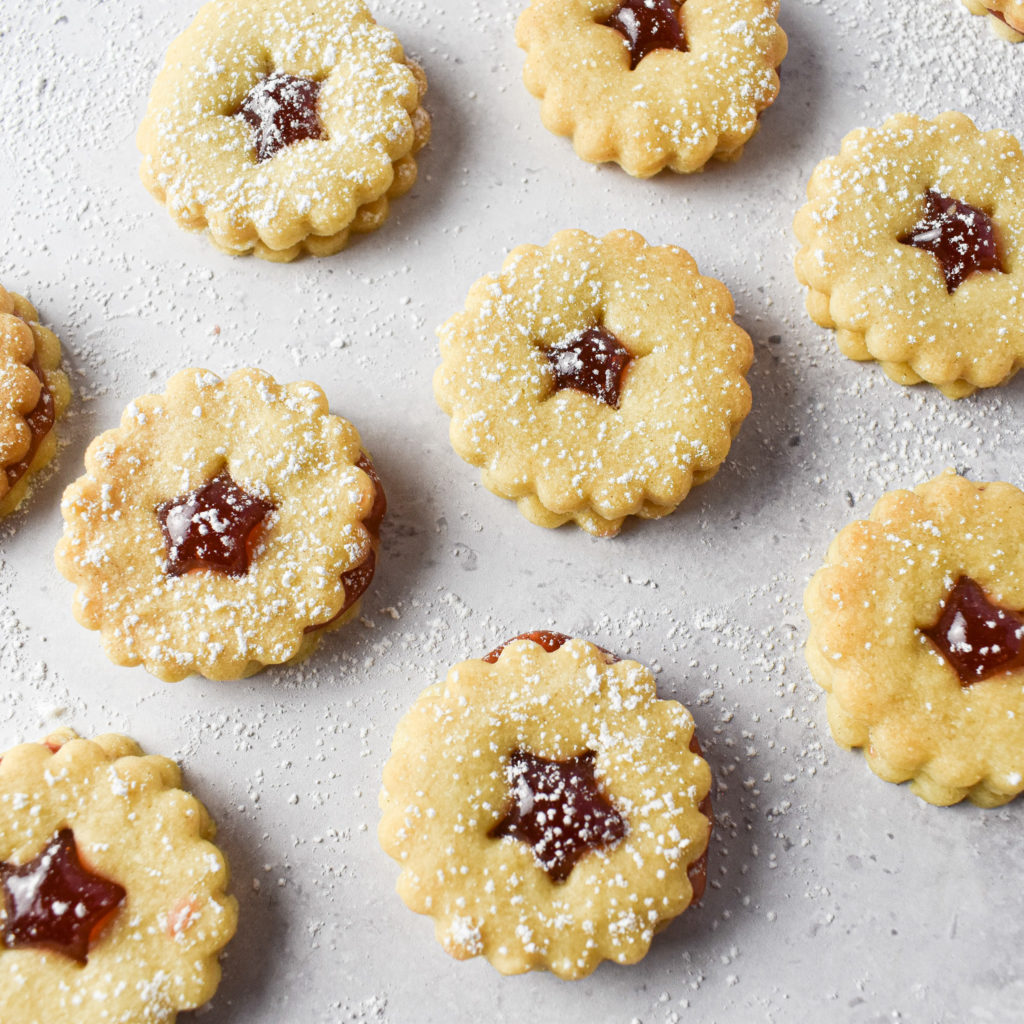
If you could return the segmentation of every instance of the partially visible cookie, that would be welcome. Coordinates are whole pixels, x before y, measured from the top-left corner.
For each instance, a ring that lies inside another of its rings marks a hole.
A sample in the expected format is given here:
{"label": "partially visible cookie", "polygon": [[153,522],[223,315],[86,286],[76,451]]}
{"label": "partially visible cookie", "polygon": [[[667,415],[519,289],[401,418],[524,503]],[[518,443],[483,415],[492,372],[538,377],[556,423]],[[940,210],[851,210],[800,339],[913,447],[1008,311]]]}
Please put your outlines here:
{"label": "partially visible cookie", "polygon": [[66,529],[55,554],[58,568],[76,587],[74,614],[85,627],[99,631],[107,655],[118,665],[142,665],[159,678],[173,682],[195,672],[212,679],[232,679],[309,654],[325,631],[351,621],[374,574],[386,501],[381,483],[353,425],[329,411],[325,393],[309,381],[282,386],[257,369],[240,370],[224,380],[207,370],[188,369],[173,376],[164,394],[142,396],[128,406],[118,427],[95,438],[86,452],[86,473],[66,489],[62,505]]}
{"label": "partially visible cookie", "polygon": [[533,0],[517,21],[516,40],[525,51],[524,82],[531,93],[542,101],[541,114],[545,126],[554,133],[571,137],[578,156],[590,162],[615,161],[632,176],[647,177],[667,167],[680,173],[699,171],[710,159],[735,160],[759,126],[760,114],[775,101],[779,90],[778,67],[787,53],[787,38],[777,22],[779,0]]}
{"label": "partially visible cookie", "polygon": [[13,1024],[72,1021],[78,1024],[173,1024],[179,1011],[197,1008],[212,998],[220,979],[218,955],[236,931],[237,903],[226,891],[229,869],[214,842],[215,825],[200,802],[181,789],[181,773],[173,760],[144,754],[133,740],[112,733],[86,741],[63,729],[42,742],[18,745],[0,757],[0,1007],[4,1021]]}
{"label": "partially visible cookie", "polygon": [[1024,179],[1024,156],[1019,141],[1003,131],[981,132],[966,115],[949,111],[931,120],[907,114],[895,115],[877,129],[858,129],[844,138],[840,153],[819,163],[807,186],[808,202],[798,213],[793,227],[802,245],[796,259],[796,276],[810,289],[806,307],[817,324],[834,329],[840,350],[854,360],[877,360],[892,379],[906,385],[927,381],[953,399],[1006,382],[1024,363]]}
{"label": "partially visible cookie", "polygon": [[438,941],[457,960],[483,954],[504,975],[542,968],[569,979],[588,975],[602,959],[631,964],[645,956],[654,934],[701,896],[706,881],[706,853],[711,826],[710,769],[698,751],[691,714],[676,701],[658,699],[652,673],[638,662],[621,660],[591,643],[546,630],[517,637],[484,657],[454,665],[445,681],[425,689],[398,727],[384,775],[379,836],[383,849],[402,866],[397,889],[410,909],[433,917]]}
{"label": "partially visible cookie", "polygon": [[1003,39],[1012,42],[1024,42],[1024,0],[966,0],[962,1],[973,14],[987,16],[994,32]]}
{"label": "partially visible cookie", "polygon": [[805,653],[814,678],[828,693],[828,719],[835,740],[844,747],[862,747],[871,770],[890,783],[911,780],[911,790],[929,803],[948,805],[966,798],[986,808],[1004,804],[1024,789],[1024,544],[1024,492],[1006,482],[974,483],[948,472],[912,490],[885,494],[866,521],[856,521],[840,531],[807,591],[804,603],[812,626]]}
{"label": "partially visible cookie", "polygon": [[407,58],[393,33],[377,25],[363,0],[213,0],[200,10],[191,26],[173,42],[154,85],[138,135],[143,183],[183,228],[206,229],[215,245],[233,254],[253,253],[269,260],[290,261],[303,252],[324,256],[341,250],[351,234],[377,229],[388,216],[390,200],[406,192],[416,180],[415,153],[429,140],[430,120],[420,103],[427,86],[424,72]]}
{"label": "partially visible cookie", "polygon": [[55,421],[63,415],[70,400],[70,390],[67,375],[60,369],[61,353],[59,341],[53,333],[38,322],[36,309],[20,295],[9,293],[0,285],[0,517],[12,512],[25,497],[31,476],[50,462],[56,451]]}
{"label": "partially visible cookie", "polygon": [[484,484],[494,493],[517,501],[520,511],[532,522],[551,528],[571,520],[598,537],[615,535],[628,514],[654,519],[674,511],[693,485],[710,479],[723,461],[752,401],[745,375],[754,357],[750,337],[733,321],[734,301],[723,284],[700,274],[692,257],[678,246],[649,246],[639,234],[618,230],[598,239],[581,231],[563,231],[544,247],[524,245],[510,253],[498,277],[485,277],[472,285],[465,308],[438,329],[442,362],[434,377],[435,397],[451,418],[450,437],[455,451],[471,465],[482,467]]}

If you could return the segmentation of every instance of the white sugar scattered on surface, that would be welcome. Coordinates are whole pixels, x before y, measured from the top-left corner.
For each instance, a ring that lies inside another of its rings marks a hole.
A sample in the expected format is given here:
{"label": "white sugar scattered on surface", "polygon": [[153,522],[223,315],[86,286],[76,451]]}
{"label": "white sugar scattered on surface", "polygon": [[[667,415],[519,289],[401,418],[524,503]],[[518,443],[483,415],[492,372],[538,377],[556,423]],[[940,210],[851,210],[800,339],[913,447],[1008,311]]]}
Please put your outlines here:
{"label": "white sugar scattered on surface", "polygon": [[[115,729],[183,762],[186,779],[218,820],[242,907],[242,930],[224,958],[225,980],[206,1018],[222,1022],[546,1019],[591,1024],[596,998],[609,1020],[653,1022],[809,1019],[929,1021],[980,1007],[1012,1020],[1022,988],[1014,953],[1022,908],[1015,868],[1021,809],[937,811],[874,779],[857,757],[836,751],[803,660],[802,589],[836,530],[893,486],[914,484],[953,464],[975,477],[1023,482],[1024,380],[955,405],[925,389],[906,390],[838,355],[832,337],[809,322],[790,264],[796,244],[788,227],[812,167],[851,129],[904,109],[927,115],[958,106],[984,127],[1018,131],[1024,49],[1003,44],[954,0],[914,0],[881,6],[862,0],[791,0],[782,11],[790,42],[781,95],[739,163],[689,179],[630,180],[614,169],[589,167],[540,126],[511,36],[518,4],[379,2],[374,13],[426,67],[435,132],[416,185],[383,228],[332,259],[282,268],[228,259],[175,228],[137,182],[133,134],[165,46],[193,17],[194,2],[54,3],[0,16],[8,72],[1,79],[0,185],[8,212],[0,281],[30,298],[60,337],[71,362],[74,395],[55,472],[38,483],[26,510],[0,525],[0,749],[53,727],[41,704],[67,708],[59,720],[85,734]],[[584,990],[537,978],[502,981],[483,963],[451,963],[392,891],[395,870],[375,844],[376,790],[394,725],[419,691],[457,661],[524,630],[549,625],[660,667],[658,687],[690,705],[717,783],[709,894],[656,941],[639,967],[602,969]],[[325,641],[306,665],[231,684],[161,684],[137,670],[115,669],[70,614],[71,590],[52,569],[60,490],[79,474],[85,445],[137,395],[158,390],[179,367],[204,364],[221,373],[256,363],[283,381],[314,378],[366,439],[391,501],[379,573],[358,622]],[[428,384],[436,360],[433,328],[461,306],[468,285],[519,242],[543,243],[560,227],[635,228],[655,243],[680,243],[735,294],[740,324],[755,338],[754,407],[719,475],[667,519],[635,526],[611,543],[527,526],[510,505],[485,492],[451,451]],[[948,975],[932,954],[942,941],[962,966]]]}

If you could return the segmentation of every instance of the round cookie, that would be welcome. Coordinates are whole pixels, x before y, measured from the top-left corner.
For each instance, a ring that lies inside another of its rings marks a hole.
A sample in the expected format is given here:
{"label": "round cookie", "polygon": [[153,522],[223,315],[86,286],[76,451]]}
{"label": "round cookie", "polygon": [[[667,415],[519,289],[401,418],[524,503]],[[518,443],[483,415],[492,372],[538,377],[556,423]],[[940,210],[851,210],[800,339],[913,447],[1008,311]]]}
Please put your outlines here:
{"label": "round cookie", "polygon": [[1004,804],[1024,789],[1024,515],[1024,493],[1008,483],[972,483],[950,471],[916,488],[888,493],[877,503],[868,520],[851,523],[839,533],[807,590],[804,603],[812,626],[805,653],[814,678],[828,693],[828,717],[833,737],[842,747],[863,747],[869,767],[887,782],[911,781],[911,790],[928,802],[946,806],[966,798],[985,808]]}
{"label": "round cookie", "polygon": [[820,162],[807,187],[808,202],[798,213],[793,227],[802,246],[796,258],[796,276],[810,289],[806,307],[817,324],[835,329],[840,351],[854,360],[878,360],[889,377],[903,384],[932,383],[951,399],[1008,381],[1024,361],[1024,257],[1024,154],[1018,141],[1005,132],[980,132],[967,116],[950,111],[930,120],[907,114],[895,115],[879,129],[858,129],[845,137],[839,155]]}
{"label": "round cookie", "polygon": [[202,804],[182,789],[178,765],[164,757],[144,756],[135,741],[109,733],[89,742],[64,729],[41,742],[18,745],[0,757],[0,992],[5,1022],[74,1021],[78,1024],[173,1024],[179,1011],[195,1009],[211,999],[220,981],[219,953],[235,933],[238,904],[226,891],[229,869],[213,842],[215,826]]}
{"label": "round cookie", "polygon": [[1024,0],[965,0],[961,0],[968,10],[977,15],[988,16],[989,22],[995,34],[1008,41],[1017,43],[1024,40]]}
{"label": "round cookie", "polygon": [[691,714],[674,700],[658,700],[652,672],[634,661],[622,661],[589,642],[543,631],[516,638],[485,657],[456,664],[445,680],[425,690],[398,726],[384,774],[379,835],[384,850],[402,866],[397,890],[410,909],[433,917],[438,941],[457,960],[482,955],[505,975],[544,968],[568,980],[586,976],[604,959],[633,964],[646,954],[654,934],[702,895],[706,878],[706,853],[711,825],[709,766],[699,754]]}
{"label": "round cookie", "polygon": [[722,283],[701,275],[689,254],[676,246],[650,246],[636,233],[618,230],[598,239],[578,230],[558,233],[546,247],[527,245],[513,250],[497,277],[485,277],[472,285],[465,308],[438,329],[442,362],[434,376],[434,396],[451,419],[449,438],[462,459],[483,469],[483,483],[494,493],[517,501],[521,513],[538,525],[553,527],[571,520],[596,536],[614,536],[627,515],[655,518],[673,512],[694,484],[709,480],[717,470],[750,407],[751,395],[744,376],[754,358],[750,337],[733,322],[734,301]]}
{"label": "round cookie", "polygon": [[430,120],[420,103],[427,81],[418,66],[407,60],[395,35],[376,24],[363,0],[213,0],[200,10],[191,26],[173,42],[154,85],[138,135],[143,183],[182,227],[207,230],[215,245],[233,254],[250,253],[275,261],[289,261],[304,251],[321,256],[340,251],[352,233],[374,230],[387,218],[390,200],[406,192],[416,180],[415,153],[429,140]]}
{"label": "round cookie", "polygon": [[26,495],[31,477],[50,462],[56,453],[57,442],[54,424],[64,413],[71,398],[67,375],[60,369],[61,353],[59,341],[53,333],[38,322],[36,309],[22,296],[8,292],[0,285],[0,518],[15,510]]}
{"label": "round cookie", "polygon": [[578,156],[590,162],[615,161],[632,176],[648,177],[667,167],[682,174],[699,170],[711,159],[735,160],[758,127],[760,114],[774,102],[779,90],[778,67],[787,53],[787,38],[777,22],[778,0],[533,0],[517,22],[516,41],[526,52],[523,76],[528,90],[541,101],[542,123],[553,133],[571,137]]}
{"label": "round cookie", "polygon": [[325,630],[352,620],[374,572],[386,499],[354,426],[330,412],[323,392],[309,381],[283,386],[256,369],[240,370],[224,380],[207,370],[187,369],[172,377],[164,394],[143,396],[128,406],[118,427],[95,438],[86,452],[86,474],[66,489],[62,505],[66,529],[55,554],[59,570],[77,587],[73,611],[81,625],[100,631],[106,654],[119,665],[140,665],[163,680],[174,681],[196,672],[212,679],[232,679],[309,654]]}

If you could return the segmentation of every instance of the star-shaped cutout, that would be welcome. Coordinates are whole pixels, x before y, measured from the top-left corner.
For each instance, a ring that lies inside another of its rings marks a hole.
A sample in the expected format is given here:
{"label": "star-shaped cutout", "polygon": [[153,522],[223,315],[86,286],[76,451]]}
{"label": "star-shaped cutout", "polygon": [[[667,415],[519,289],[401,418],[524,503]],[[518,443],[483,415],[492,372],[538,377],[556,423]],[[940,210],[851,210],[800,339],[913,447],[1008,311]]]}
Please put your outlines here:
{"label": "star-shaped cutout", "polygon": [[613,408],[618,408],[623,376],[633,357],[612,333],[602,326],[594,326],[571,334],[544,352],[555,374],[555,390],[572,389],[580,391]]}
{"label": "star-shaped cutout", "polygon": [[155,510],[164,534],[167,551],[166,573],[174,577],[196,569],[210,569],[232,576],[244,576],[249,570],[252,550],[264,520],[275,508],[274,504],[240,489],[226,470],[197,490],[162,504]]}
{"label": "star-shaped cutout", "polygon": [[1024,666],[1024,618],[991,602],[980,585],[968,576],[960,576],[946,597],[942,613],[935,625],[923,631],[958,675],[962,687],[966,687],[1000,673]]}
{"label": "star-shaped cutout", "polygon": [[79,860],[73,832],[69,827],[57,832],[40,854],[21,866],[0,862],[0,882],[5,908],[2,927],[3,944],[8,948],[41,947],[54,950],[82,963],[87,961],[89,948],[125,898],[127,892],[122,886],[92,873]]}
{"label": "star-shaped cutout", "polygon": [[511,806],[503,818],[487,834],[492,838],[510,837],[531,845],[536,860],[554,882],[565,882],[578,861],[589,852],[609,846],[622,839],[628,832],[627,822],[600,790],[595,777],[596,752],[588,751],[566,761],[550,761],[518,748],[511,755],[506,771],[511,794]]}
{"label": "star-shaped cutout", "polygon": [[925,193],[925,209],[922,219],[906,234],[898,238],[898,242],[931,253],[937,261],[944,277],[948,294],[952,294],[975,271],[994,271],[1005,272],[1000,258],[995,226],[988,214],[972,205],[944,195],[932,188]]}
{"label": "star-shaped cutout", "polygon": [[257,162],[269,160],[281,150],[305,139],[322,139],[327,137],[317,109],[321,83],[314,80],[275,71],[260,79],[244,98],[237,112],[252,129]]}
{"label": "star-shaped cutout", "polygon": [[686,38],[680,22],[679,11],[685,0],[623,0],[613,13],[601,25],[612,28],[623,35],[630,54],[631,64],[629,69],[634,70],[646,54],[659,49],[671,49],[685,52],[688,48]]}

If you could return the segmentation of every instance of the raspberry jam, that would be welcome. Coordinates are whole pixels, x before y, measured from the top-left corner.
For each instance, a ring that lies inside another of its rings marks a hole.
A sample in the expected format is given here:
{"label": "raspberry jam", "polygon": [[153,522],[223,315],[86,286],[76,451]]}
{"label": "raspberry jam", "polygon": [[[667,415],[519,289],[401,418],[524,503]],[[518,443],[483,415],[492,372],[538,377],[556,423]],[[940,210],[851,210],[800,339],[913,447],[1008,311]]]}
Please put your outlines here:
{"label": "raspberry jam", "polygon": [[1024,618],[992,603],[979,585],[968,576],[960,576],[944,601],[942,613],[935,625],[922,631],[956,672],[963,688],[1003,672],[1024,666]]}
{"label": "raspberry jam", "polygon": [[[524,639],[530,640],[539,645],[550,654],[559,649],[572,638],[565,634],[546,630],[539,630],[521,634],[507,641],[484,656],[481,660],[490,664],[496,663],[507,646],[515,640]],[[606,655],[609,665],[620,660],[617,656],[601,647],[597,647]]]}
{"label": "raspberry jam", "polygon": [[90,872],[80,861],[72,830],[65,827],[57,832],[47,845],[35,858],[20,866],[0,862],[0,882],[5,910],[2,928],[2,941],[7,948],[42,947],[54,950],[84,964],[91,945],[125,899],[126,892],[123,887]]}
{"label": "raspberry jam", "polygon": [[602,326],[594,326],[568,336],[544,352],[555,374],[555,391],[569,388],[580,391],[613,408],[618,407],[623,376],[633,358],[613,334]]}
{"label": "raspberry jam", "polygon": [[321,82],[276,71],[260,79],[243,100],[237,112],[252,129],[257,163],[272,159],[282,149],[307,139],[323,139],[327,137],[317,110]]}
{"label": "raspberry jam", "polygon": [[40,393],[35,407],[24,418],[31,434],[29,446],[24,456],[16,463],[7,465],[4,470],[9,488],[13,487],[27,472],[41,444],[53,427],[55,420],[55,406],[52,394],[47,385],[37,357],[33,356],[27,366],[40,381]]}
{"label": "raspberry jam", "polygon": [[536,860],[554,882],[565,882],[578,861],[588,853],[615,844],[629,832],[627,822],[602,793],[595,778],[596,752],[588,751],[566,761],[550,761],[518,748],[512,752],[505,772],[511,793],[511,805],[503,818],[488,833],[490,838],[510,837],[531,845]]}
{"label": "raspberry jam", "polygon": [[155,510],[164,534],[167,553],[166,573],[176,577],[196,569],[207,569],[238,577],[246,575],[250,568],[251,556],[265,519],[276,507],[273,503],[240,489],[226,470],[196,490],[162,504]]}
{"label": "raspberry jam", "polygon": [[925,195],[925,206],[922,218],[908,233],[898,238],[898,242],[929,252],[935,257],[943,274],[948,294],[952,294],[975,271],[992,271],[1005,272],[1000,257],[995,225],[987,213],[968,204],[929,188]]}
{"label": "raspberry jam", "polygon": [[602,25],[614,29],[623,35],[630,54],[630,69],[634,70],[643,58],[652,51],[660,49],[684,51],[688,49],[685,35],[680,22],[680,9],[684,0],[623,0],[616,9]]}

